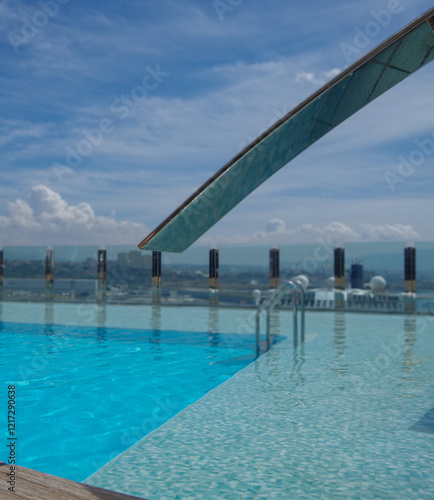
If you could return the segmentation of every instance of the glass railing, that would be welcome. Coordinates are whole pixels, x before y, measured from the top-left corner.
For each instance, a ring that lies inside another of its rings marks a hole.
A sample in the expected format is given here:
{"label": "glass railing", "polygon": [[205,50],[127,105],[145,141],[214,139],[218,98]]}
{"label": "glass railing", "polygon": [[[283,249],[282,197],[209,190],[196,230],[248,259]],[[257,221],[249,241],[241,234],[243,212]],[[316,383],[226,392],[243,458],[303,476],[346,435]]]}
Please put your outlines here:
{"label": "glass railing", "polygon": [[[161,261],[161,284],[157,289],[152,279],[152,252],[139,251],[135,245],[106,246],[106,280],[98,285],[98,246],[57,246],[53,247],[53,301],[95,301],[98,297],[98,286],[104,286],[107,303],[150,303],[156,300],[169,304],[208,304],[210,296],[209,263],[209,247],[193,246],[182,254],[163,253]],[[405,288],[404,277],[404,243],[348,243],[343,246],[345,253],[345,278],[346,308],[372,309],[374,301],[389,301],[391,310],[401,299]],[[218,293],[218,303],[222,305],[253,306],[270,292],[270,248],[266,246],[225,245],[219,247],[219,260]],[[310,283],[307,296],[308,306],[317,309],[334,309],[334,245],[320,239],[316,243],[308,245],[287,245],[279,247],[280,283],[300,274],[306,275]],[[12,246],[3,248],[3,300],[46,300],[46,247],[28,247]],[[417,310],[434,311],[434,242],[416,242],[416,293]],[[373,291],[371,281],[374,276],[381,276],[380,287]],[[381,311],[384,303],[377,308]]]}
{"label": "glass railing", "polygon": [[3,248],[3,299],[10,298],[19,300],[44,299],[45,287],[45,265],[46,247],[40,246],[10,246]]}

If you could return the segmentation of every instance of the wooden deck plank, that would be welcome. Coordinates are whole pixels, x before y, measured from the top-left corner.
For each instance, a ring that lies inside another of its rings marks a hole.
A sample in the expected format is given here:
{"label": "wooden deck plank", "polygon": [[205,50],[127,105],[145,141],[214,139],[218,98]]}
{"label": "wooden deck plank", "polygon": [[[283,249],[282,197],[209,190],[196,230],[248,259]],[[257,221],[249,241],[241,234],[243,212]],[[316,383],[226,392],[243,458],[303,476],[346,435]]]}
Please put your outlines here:
{"label": "wooden deck plank", "polygon": [[131,496],[87,485],[19,466],[15,466],[15,492],[7,490],[11,485],[7,482],[9,479],[10,466],[0,461],[0,499],[31,500],[139,500],[139,497]]}

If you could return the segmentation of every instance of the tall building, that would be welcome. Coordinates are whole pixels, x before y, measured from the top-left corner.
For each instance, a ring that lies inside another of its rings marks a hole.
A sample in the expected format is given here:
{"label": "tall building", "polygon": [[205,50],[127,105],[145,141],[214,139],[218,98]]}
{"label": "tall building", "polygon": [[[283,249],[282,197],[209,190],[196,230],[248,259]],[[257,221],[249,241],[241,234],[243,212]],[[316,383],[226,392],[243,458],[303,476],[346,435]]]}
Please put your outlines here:
{"label": "tall building", "polygon": [[345,290],[345,252],[344,248],[338,247],[334,249],[334,285],[335,289],[340,290]]}
{"label": "tall building", "polygon": [[354,261],[352,265],[351,264],[350,277],[351,288],[356,289],[363,289],[364,273],[363,265],[361,261]]}

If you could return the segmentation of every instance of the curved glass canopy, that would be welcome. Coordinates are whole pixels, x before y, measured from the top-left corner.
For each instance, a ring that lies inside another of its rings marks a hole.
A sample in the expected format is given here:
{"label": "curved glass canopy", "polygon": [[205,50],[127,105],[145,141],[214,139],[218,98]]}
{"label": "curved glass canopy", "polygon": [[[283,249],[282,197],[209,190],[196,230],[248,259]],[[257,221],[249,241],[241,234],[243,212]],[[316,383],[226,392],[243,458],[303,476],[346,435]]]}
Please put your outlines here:
{"label": "curved glass canopy", "polygon": [[366,105],[414,72],[434,59],[434,7],[398,32],[343,72],[287,114],[225,165],[139,244],[140,249],[176,252],[181,252],[186,249],[261,184],[298,155],[327,133]]}

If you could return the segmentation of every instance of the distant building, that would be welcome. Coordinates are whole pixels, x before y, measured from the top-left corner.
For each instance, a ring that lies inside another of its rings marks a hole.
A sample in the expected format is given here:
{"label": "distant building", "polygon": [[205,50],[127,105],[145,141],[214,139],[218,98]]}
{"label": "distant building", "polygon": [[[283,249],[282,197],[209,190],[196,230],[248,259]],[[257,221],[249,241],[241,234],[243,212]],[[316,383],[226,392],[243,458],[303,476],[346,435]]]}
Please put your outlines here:
{"label": "distant building", "polygon": [[151,255],[145,254],[139,251],[131,251],[127,253],[123,252],[119,253],[117,259],[118,264],[123,267],[130,267],[136,269],[150,269],[152,264],[152,259]]}
{"label": "distant building", "polygon": [[363,289],[364,273],[363,265],[361,261],[354,261],[352,265],[351,264],[350,277],[351,288],[354,289]]}
{"label": "distant building", "polygon": [[[53,285],[55,294],[64,294],[78,296],[76,297],[94,296],[96,292],[96,280],[92,279],[54,279]],[[8,278],[4,280],[4,287],[5,291],[15,293],[21,291],[31,294],[41,294],[45,292],[45,279],[39,279],[25,278],[21,279],[15,278]]]}

